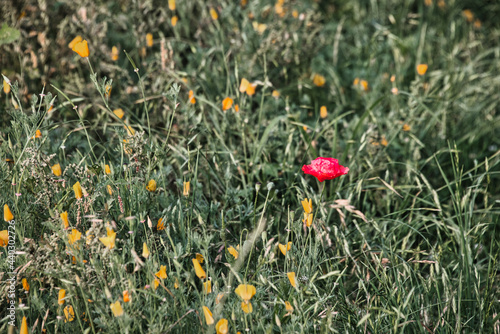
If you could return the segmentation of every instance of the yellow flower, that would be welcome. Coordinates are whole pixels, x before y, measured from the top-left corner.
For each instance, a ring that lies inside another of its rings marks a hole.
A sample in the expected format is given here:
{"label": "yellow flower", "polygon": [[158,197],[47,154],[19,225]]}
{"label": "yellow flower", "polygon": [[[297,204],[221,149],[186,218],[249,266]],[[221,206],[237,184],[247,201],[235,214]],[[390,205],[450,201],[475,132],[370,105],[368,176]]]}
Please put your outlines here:
{"label": "yellow flower", "polygon": [[8,244],[8,230],[4,230],[0,231],[0,247],[6,247]]}
{"label": "yellow flower", "polygon": [[68,235],[68,241],[70,245],[74,244],[77,241],[81,239],[81,234],[78,230],[74,229],[73,228],[71,234]]}
{"label": "yellow flower", "polygon": [[474,22],[474,28],[479,29],[480,29],[482,24],[480,20],[478,19],[477,18]]}
{"label": "yellow flower", "polygon": [[9,84],[6,80],[3,80],[3,89],[5,94],[8,94],[11,90],[11,88]]}
{"label": "yellow flower", "polygon": [[300,13],[296,10],[294,10],[292,11],[292,15],[294,18],[298,18],[299,14]]}
{"label": "yellow flower", "polygon": [[222,299],[224,296],[224,294],[222,293],[218,293],[220,294],[217,294],[215,302],[217,303],[215,304],[219,304]]}
{"label": "yellow flower", "polygon": [[216,333],[219,334],[227,334],[228,332],[228,320],[221,318],[217,323],[215,327],[216,329]]}
{"label": "yellow flower", "polygon": [[192,260],[195,271],[195,274],[201,279],[205,279],[206,277],[206,273],[203,269],[198,261],[199,260],[193,259]]}
{"label": "yellow flower", "polygon": [[28,291],[30,290],[30,286],[26,278],[23,278],[22,281],[22,283],[24,290]]}
{"label": "yellow flower", "polygon": [[303,223],[306,223],[306,226],[309,227],[312,225],[313,215],[312,213],[308,214],[309,213],[304,212],[304,216]]}
{"label": "yellow flower", "polygon": [[176,9],[176,5],[175,0],[168,0],[168,6],[170,10],[174,11]]}
{"label": "yellow flower", "polygon": [[246,90],[246,94],[250,96],[253,96],[255,94],[255,90],[257,85],[252,83],[250,84],[249,85]]}
{"label": "yellow flower", "polygon": [[60,218],[61,218],[64,224],[64,227],[65,229],[69,227],[68,213],[67,211],[60,213]]}
{"label": "yellow flower", "polygon": [[267,25],[262,23],[258,23],[257,21],[253,21],[252,24],[252,25],[255,31],[257,31],[259,35],[263,34],[266,29],[267,29]]}
{"label": "yellow flower", "polygon": [[64,309],[63,311],[64,311],[65,318],[65,322],[71,322],[75,319],[75,315],[73,307],[71,305],[67,305]]}
{"label": "yellow flower", "polygon": [[212,292],[212,290],[211,281],[209,280],[205,282],[204,281],[203,285],[205,293],[208,294]]}
{"label": "yellow flower", "polygon": [[142,255],[144,258],[148,258],[150,254],[149,250],[148,249],[147,245],[144,241],[143,246],[143,250]]}
{"label": "yellow flower", "polygon": [[74,194],[75,192],[75,198],[77,199],[81,199],[83,197],[82,188],[79,182],[76,182],[73,186]]}
{"label": "yellow flower", "polygon": [[156,190],[157,186],[156,181],[152,179],[150,181],[149,179],[148,185],[147,183],[146,189],[151,192],[154,192]]}
{"label": "yellow flower", "polygon": [[4,219],[7,223],[8,222],[14,219],[14,217],[8,205],[6,203],[4,206]]}
{"label": "yellow flower", "polygon": [[153,35],[150,33],[149,32],[146,36],[146,42],[148,47],[152,47],[153,45]]}
{"label": "yellow flower", "polygon": [[171,20],[171,24],[174,28],[175,27],[178,21],[178,17],[176,15],[172,17]]}
{"label": "yellow flower", "polygon": [[462,13],[466,19],[468,23],[469,22],[472,22],[474,19],[474,15],[471,10],[467,9],[466,9],[462,11]]}
{"label": "yellow flower", "polygon": [[361,80],[360,82],[361,88],[362,86],[363,91],[368,91],[368,82],[365,80]]}
{"label": "yellow flower", "polygon": [[135,130],[130,126],[124,126],[127,132],[128,136],[134,136],[135,134]]}
{"label": "yellow flower", "polygon": [[247,302],[255,295],[256,291],[256,290],[255,286],[246,284],[241,284],[235,289],[235,293],[242,299],[246,302]]}
{"label": "yellow flower", "polygon": [[107,235],[109,236],[100,238],[99,239],[104,245],[110,249],[113,249],[115,246],[116,232],[115,232],[111,230],[111,232],[108,231]]}
{"label": "yellow flower", "polygon": [[105,172],[107,175],[111,174],[110,166],[107,164],[105,166]]}
{"label": "yellow flower", "polygon": [[234,108],[235,110],[235,112],[239,112],[239,106],[237,103]]}
{"label": "yellow flower", "polygon": [[156,278],[155,277],[153,284],[154,289],[156,290],[160,283],[160,281]]}
{"label": "yellow flower", "polygon": [[276,90],[273,90],[272,95],[274,98],[279,98],[280,96],[280,92]]}
{"label": "yellow flower", "polygon": [[246,91],[250,84],[250,83],[247,79],[243,78],[242,77],[239,89],[240,92],[242,93]]}
{"label": "yellow flower", "polygon": [[165,228],[163,221],[163,218],[160,218],[158,221],[157,225],[157,229],[158,231],[166,229]]}
{"label": "yellow flower", "polygon": [[285,308],[287,312],[288,313],[284,316],[288,316],[292,314],[294,309],[290,303],[291,302],[286,301],[285,304]]}
{"label": "yellow flower", "polygon": [[306,198],[300,203],[302,203],[304,211],[308,214],[312,213],[312,199],[308,199]]}
{"label": "yellow flower", "polygon": [[86,244],[89,245],[94,237],[94,235],[92,235],[90,230],[87,230],[86,233]]}
{"label": "yellow flower", "polygon": [[207,326],[208,325],[210,325],[214,323],[214,319],[213,318],[212,313],[207,306],[203,306],[203,311],[205,318]]}
{"label": "yellow flower", "polygon": [[124,290],[122,294],[123,294],[123,300],[125,303],[130,302],[131,298],[129,293],[128,290]]}
{"label": "yellow flower", "polygon": [[107,191],[110,196],[111,194],[112,196],[113,192],[111,185],[107,185]]}
{"label": "yellow flower", "polygon": [[388,147],[388,142],[386,138],[384,137],[386,136],[382,136],[381,143],[380,141],[381,145],[382,145],[386,147],[387,145]]}
{"label": "yellow flower", "polygon": [[122,307],[119,301],[118,300],[114,303],[110,304],[110,308],[112,312],[115,317],[119,317],[123,315],[124,312]]}
{"label": "yellow flower", "polygon": [[228,249],[228,252],[236,259],[238,258],[239,254],[238,250],[236,249],[232,246],[231,245]]}
{"label": "yellow flower", "polygon": [[183,183],[183,196],[187,197],[189,196],[190,188],[190,181],[188,181]]}
{"label": "yellow flower", "polygon": [[74,46],[78,43],[82,41],[84,39],[79,35],[77,35],[68,45],[69,48],[72,49],[73,49]]}
{"label": "yellow flower", "polygon": [[109,97],[111,93],[112,89],[112,86],[108,84],[106,84],[105,89],[105,94],[104,92],[105,97]]}
{"label": "yellow flower", "polygon": [[253,309],[253,307],[251,303],[251,302],[247,301],[249,302],[242,301],[241,303],[241,307],[244,312],[248,314],[248,313],[252,313]]}
{"label": "yellow flower", "polygon": [[233,103],[233,99],[229,97],[226,97],[222,102],[222,110],[224,111],[230,109]]}
{"label": "yellow flower", "polygon": [[161,279],[165,279],[167,278],[166,269],[166,265],[161,265],[160,270],[154,275]]}
{"label": "yellow flower", "polygon": [[290,282],[293,287],[295,288],[297,287],[296,282],[295,276],[295,272],[288,272],[287,275]]}
{"label": "yellow flower", "polygon": [[432,4],[432,0],[425,0],[424,2],[426,6],[431,6]]}
{"label": "yellow flower", "polygon": [[313,81],[313,82],[316,86],[320,87],[324,86],[324,85],[326,81],[325,77],[319,74],[314,74]]}
{"label": "yellow flower", "polygon": [[327,110],[326,106],[321,106],[320,111],[320,117],[322,118],[326,118],[328,113],[327,114]]}
{"label": "yellow flower", "polygon": [[40,130],[38,128],[35,133],[35,138],[41,138],[42,136],[42,134]]}
{"label": "yellow flower", "polygon": [[210,16],[211,16],[213,20],[217,20],[218,18],[218,14],[215,9],[211,8],[210,7],[209,13],[210,11]]}
{"label": "yellow flower", "polygon": [[73,51],[77,53],[83,58],[85,58],[89,56],[89,53],[88,44],[86,40],[83,40],[83,41],[76,43],[72,48]]}
{"label": "yellow flower", "polygon": [[197,261],[201,264],[204,262],[204,258],[202,254],[198,253],[196,253],[195,256]]}
{"label": "yellow flower", "polygon": [[22,324],[20,330],[20,334],[29,334],[28,329],[27,320],[25,316],[23,316],[22,320]]}
{"label": "yellow flower", "polygon": [[59,305],[63,305],[65,301],[64,300],[64,299],[66,295],[66,290],[64,289],[60,289],[58,295],[58,303]]}
{"label": "yellow flower", "polygon": [[119,118],[122,119],[125,113],[124,113],[123,109],[119,108],[114,110],[113,109],[113,113]]}
{"label": "yellow flower", "polygon": [[291,249],[292,243],[291,241],[289,242],[285,245],[284,244],[280,244],[278,245],[280,250],[282,253],[282,254],[286,256],[287,251],[289,251]]}
{"label": "yellow flower", "polygon": [[119,52],[117,47],[113,45],[111,53],[111,58],[113,61],[117,61],[119,57]]}
{"label": "yellow flower", "polygon": [[61,176],[62,173],[60,164],[56,164],[51,167],[52,171],[55,176]]}
{"label": "yellow flower", "polygon": [[411,130],[411,127],[407,124],[405,123],[403,126],[403,131],[407,132]]}
{"label": "yellow flower", "polygon": [[428,65],[426,64],[420,64],[418,65],[417,66],[417,73],[421,76],[423,76],[426,72],[428,68]]}
{"label": "yellow flower", "polygon": [[188,97],[191,104],[195,104],[196,103],[196,99],[194,97],[194,93],[191,89],[189,92],[189,97]]}
{"label": "yellow flower", "polygon": [[177,277],[175,278],[174,287],[176,289],[178,289],[180,285],[179,284],[178,278]]}

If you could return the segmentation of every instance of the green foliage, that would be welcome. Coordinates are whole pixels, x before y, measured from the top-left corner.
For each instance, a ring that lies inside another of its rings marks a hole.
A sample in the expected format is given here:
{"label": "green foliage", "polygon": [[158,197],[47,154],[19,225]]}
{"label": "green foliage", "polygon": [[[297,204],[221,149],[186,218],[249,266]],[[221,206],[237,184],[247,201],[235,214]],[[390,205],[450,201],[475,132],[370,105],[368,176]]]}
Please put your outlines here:
{"label": "green foliage", "polygon": [[[15,217],[17,326],[25,315],[29,327],[53,333],[214,333],[215,325],[207,325],[202,306],[210,308],[215,322],[227,318],[230,332],[281,333],[490,333],[500,326],[499,284],[500,118],[497,107],[500,94],[498,4],[433,1],[283,1],[215,1],[178,1],[174,12],[165,3],[127,1],[34,3],[24,9],[8,2],[1,4],[6,22],[2,29],[13,29],[21,35],[4,45],[0,65],[11,92],[1,92],[0,110],[0,205],[9,205]],[[321,183],[300,169],[318,156],[334,157],[351,170],[345,176]],[[234,289],[240,284],[251,284],[257,289],[251,314],[244,313]],[[84,60],[67,46],[78,34],[89,43],[90,56]],[[302,199],[312,198],[313,225],[307,228]],[[201,253],[206,278],[200,279],[192,264]],[[8,315],[0,309],[0,332],[8,332]],[[109,305],[120,301],[124,314],[115,317]],[[243,78],[255,85],[255,94],[239,87]],[[76,320],[65,321],[64,308],[72,305]],[[115,247],[107,248],[101,240],[115,234]],[[83,198],[75,198],[74,183],[82,184]],[[10,271],[7,261],[0,261],[0,276]],[[417,74],[417,64],[428,64],[427,73]],[[166,266],[167,279],[157,279],[161,266]],[[64,304],[58,304],[59,289],[66,289]],[[222,100],[232,98],[232,107],[223,111]],[[292,287],[288,275],[295,271],[298,286]],[[69,228],[65,228],[60,214],[68,212]],[[7,301],[7,287],[0,287],[0,298]],[[292,247],[284,255],[279,247],[290,242]],[[69,237],[78,231],[82,238],[72,243]],[[119,50],[118,59],[111,57],[113,45]],[[211,281],[212,292],[206,294],[204,284]],[[227,250],[232,246],[239,251],[237,258]],[[7,248],[0,247],[0,257],[8,256]],[[30,284],[29,292],[23,289],[22,278]],[[326,117],[320,115],[321,106],[328,108]],[[211,18],[210,9],[217,11],[218,20]],[[61,176],[51,167],[61,164]],[[153,44],[148,46],[147,33],[153,36]],[[10,224],[1,221],[0,232]],[[144,243],[151,254],[144,256]]]}

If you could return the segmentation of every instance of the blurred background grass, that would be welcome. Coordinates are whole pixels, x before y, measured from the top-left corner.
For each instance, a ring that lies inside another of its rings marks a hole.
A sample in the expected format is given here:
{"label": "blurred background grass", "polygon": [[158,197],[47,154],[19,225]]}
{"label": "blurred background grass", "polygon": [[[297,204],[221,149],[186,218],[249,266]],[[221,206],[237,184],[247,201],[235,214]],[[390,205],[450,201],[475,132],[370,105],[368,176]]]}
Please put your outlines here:
{"label": "blurred background grass", "polygon": [[[2,22],[19,32],[19,39],[1,44],[0,72],[19,87],[2,93],[0,110],[1,202],[10,206],[17,221],[18,259],[19,315],[25,315],[34,331],[60,332],[147,333],[215,331],[203,318],[202,305],[213,310],[215,319],[228,318],[230,331],[274,332],[453,333],[500,332],[498,296],[500,120],[498,106],[500,90],[498,2],[492,1],[283,1],[178,1],[174,11],[163,1],[1,1]],[[105,226],[113,226],[117,234],[117,248],[106,251],[97,238],[67,255],[67,231],[61,228],[59,213],[68,211],[72,227],[99,237],[106,235]],[[334,157],[351,170],[348,175],[321,184],[300,169],[318,156]],[[258,287],[250,316],[243,313],[230,276]],[[190,262],[197,252],[203,254],[214,292],[205,294]],[[234,258],[225,251],[230,246],[242,246],[256,228],[260,235],[237,272]],[[99,84],[92,82],[90,65],[67,46],[78,34],[89,42],[89,59]],[[77,317],[68,323],[56,298],[60,288],[65,288]],[[312,197],[315,216],[312,230],[303,228],[301,200]],[[161,265],[167,265],[168,277],[156,291],[149,287]],[[78,180],[90,194],[83,204],[75,200],[71,187]],[[252,96],[238,90],[242,77],[258,85]],[[108,304],[121,299],[125,316],[114,317]],[[285,273],[294,271],[300,279],[298,289],[292,289]],[[55,177],[49,167],[58,162],[64,169],[62,177]],[[158,191],[149,193],[145,187],[150,178],[158,181]],[[294,242],[285,258],[276,244]],[[145,241],[152,257],[137,261]],[[234,98],[233,108],[222,111],[222,99]],[[136,130],[136,136],[127,137],[123,121]],[[183,196],[183,183],[191,181],[190,197]],[[285,300],[295,307],[291,316],[285,316]],[[119,107],[126,113],[122,121],[111,114]],[[30,280],[30,292],[22,290],[21,278]],[[426,74],[418,75],[417,64],[428,64]],[[123,290],[132,292],[132,302],[123,302]],[[228,296],[224,304],[216,302],[218,292]],[[155,228],[160,217],[166,222],[166,230]],[[109,97],[101,97],[107,83],[112,87]],[[7,318],[1,317],[0,330],[7,330]],[[111,165],[112,175],[103,173],[105,163]],[[327,107],[327,117],[320,117],[320,106]],[[112,47],[119,49],[118,60],[113,60]],[[317,85],[318,75],[324,77],[325,85]],[[196,103],[190,103],[189,90],[193,91]],[[30,139],[38,128],[43,136]],[[152,34],[152,45],[148,45],[147,34]],[[257,229],[265,221],[264,234]]]}

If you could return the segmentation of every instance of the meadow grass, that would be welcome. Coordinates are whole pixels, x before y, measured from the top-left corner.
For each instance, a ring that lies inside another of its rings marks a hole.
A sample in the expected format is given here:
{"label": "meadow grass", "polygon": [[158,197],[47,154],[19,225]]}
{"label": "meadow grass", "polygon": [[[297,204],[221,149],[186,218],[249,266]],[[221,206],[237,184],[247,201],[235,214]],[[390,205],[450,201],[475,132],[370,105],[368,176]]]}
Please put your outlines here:
{"label": "meadow grass", "polygon": [[[2,21],[8,23],[0,37],[4,89],[0,103],[0,203],[5,209],[0,229],[15,237],[15,298],[10,294],[8,248],[0,246],[0,332],[19,333],[500,333],[499,297],[500,129],[500,86],[499,5],[494,2],[428,1],[200,1],[152,1],[115,1],[1,2]],[[349,169],[349,174],[322,182],[302,172],[302,166],[319,157],[333,157]],[[89,56],[84,58],[67,46],[77,35],[88,42]],[[11,326],[7,306],[14,300],[16,308],[15,328]],[[242,292],[240,285],[255,287],[255,294]],[[0,232],[2,246],[10,240]],[[311,198],[311,209],[301,202]]]}

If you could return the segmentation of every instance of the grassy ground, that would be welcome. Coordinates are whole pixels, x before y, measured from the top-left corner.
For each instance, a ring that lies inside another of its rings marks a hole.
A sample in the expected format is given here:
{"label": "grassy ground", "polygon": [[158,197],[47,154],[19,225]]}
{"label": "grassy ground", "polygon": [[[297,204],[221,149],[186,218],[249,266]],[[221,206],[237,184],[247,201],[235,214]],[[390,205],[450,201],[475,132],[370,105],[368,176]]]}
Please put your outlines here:
{"label": "grassy ground", "polygon": [[[0,103],[0,204],[9,206],[0,225],[14,239],[17,253],[14,298],[10,289],[8,247],[0,247],[0,332],[23,333],[23,316],[30,333],[224,333],[223,318],[233,333],[500,333],[499,277],[500,223],[500,45],[500,5],[492,1],[270,1],[178,1],[174,10],[164,1],[31,1],[21,2],[1,1],[2,22],[7,24],[0,33],[0,69],[6,80]],[[318,157],[335,157],[350,173],[321,183],[300,169]],[[67,46],[78,35],[87,40],[90,56],[83,58]],[[303,199],[312,199],[312,226],[305,223]],[[7,306],[15,301],[17,328],[10,327]],[[234,292],[240,283],[255,286],[254,296]],[[203,274],[192,262],[202,257]],[[61,215],[67,211],[67,228]],[[241,87],[244,78],[251,88]]]}

